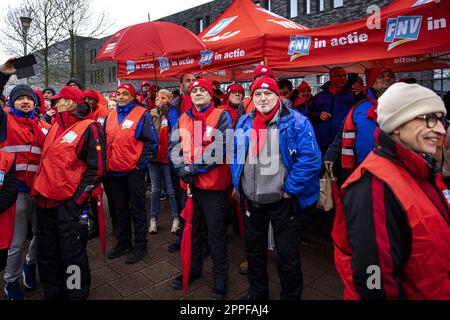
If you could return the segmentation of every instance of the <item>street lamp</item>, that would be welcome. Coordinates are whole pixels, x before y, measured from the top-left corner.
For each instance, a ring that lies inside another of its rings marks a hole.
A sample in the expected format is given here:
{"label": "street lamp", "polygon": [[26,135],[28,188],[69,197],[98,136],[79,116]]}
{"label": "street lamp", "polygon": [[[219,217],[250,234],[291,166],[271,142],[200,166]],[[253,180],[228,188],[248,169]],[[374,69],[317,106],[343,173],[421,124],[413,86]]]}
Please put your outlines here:
{"label": "street lamp", "polygon": [[23,33],[24,51],[24,55],[27,55],[27,34],[30,27],[31,26],[32,18],[26,17],[20,17],[21,24]]}

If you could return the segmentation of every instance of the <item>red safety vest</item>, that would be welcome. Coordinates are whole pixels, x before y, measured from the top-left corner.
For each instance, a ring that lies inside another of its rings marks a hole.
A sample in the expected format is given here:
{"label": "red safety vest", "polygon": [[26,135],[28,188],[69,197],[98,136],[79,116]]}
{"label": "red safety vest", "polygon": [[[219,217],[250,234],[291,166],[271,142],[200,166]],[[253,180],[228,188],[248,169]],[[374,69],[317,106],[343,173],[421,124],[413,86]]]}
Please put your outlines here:
{"label": "red safety vest", "polygon": [[[408,260],[402,268],[402,282],[406,299],[450,299],[450,229],[449,224],[435,205],[419,185],[415,178],[408,173],[405,168],[385,158],[378,156],[372,152],[353,173],[343,185],[341,191],[341,199],[343,199],[346,188],[360,179],[368,171],[387,185],[393,192],[403,208],[411,229],[412,241],[411,245],[412,251]],[[351,260],[352,248],[347,237],[346,221],[342,203],[338,203],[332,234],[335,246],[335,265],[344,283],[344,299],[360,299],[354,286]],[[439,176],[436,181],[438,186],[446,186]]]}
{"label": "red safety vest", "polygon": [[[2,150],[6,152],[16,153],[16,174],[17,180],[25,182],[27,186],[31,188],[33,181],[39,165],[42,151],[35,134],[33,131],[36,126],[46,135],[50,127],[47,123],[45,123],[38,119],[32,120],[15,116],[8,113],[7,116],[7,138],[2,146]],[[32,125],[34,121],[36,125]]]}
{"label": "red safety vest", "polygon": [[144,143],[136,139],[135,135],[137,126],[142,117],[147,110],[143,107],[135,106],[122,122],[119,126],[117,110],[111,111],[107,119],[106,129],[107,155],[107,167],[108,171],[123,172],[129,172],[135,169],[136,167],[144,147]]}
{"label": "red safety vest", "polygon": [[[16,204],[11,205],[6,211],[0,212],[0,249],[8,249],[10,246],[12,241],[14,230],[14,222],[15,218]],[[3,186],[4,179],[10,170],[14,162],[15,155],[10,153],[0,151],[0,191],[2,190]]]}
{"label": "red safety vest", "polygon": [[161,123],[158,135],[158,152],[156,160],[160,163],[165,164],[169,164],[168,153],[169,128],[167,119],[164,115],[161,118]]}
{"label": "red safety vest", "polygon": [[[220,116],[224,110],[215,108],[206,119],[206,129],[207,141],[203,140],[201,150],[195,150],[194,146],[193,119],[185,113],[179,118],[180,140],[185,164],[193,163],[196,159],[203,155],[207,147],[213,140],[214,132],[217,127]],[[222,191],[227,190],[231,182],[231,175],[224,158],[224,164],[218,164],[207,172],[196,175],[196,180],[195,187],[200,189]],[[186,184],[180,180],[181,187],[186,190]]]}
{"label": "red safety vest", "polygon": [[217,108],[224,110],[225,110],[230,114],[232,121],[232,128],[235,128],[236,124],[236,122],[238,114],[238,108],[233,108],[228,105],[221,105]]}
{"label": "red safety vest", "polygon": [[[347,169],[354,170],[356,167],[356,157],[355,153],[356,139],[357,128],[353,120],[353,116],[356,106],[353,106],[348,114],[344,123],[342,135],[341,150],[341,165],[343,169]],[[373,99],[367,93],[366,95],[368,100],[370,100],[374,105],[369,109],[366,117],[371,119],[376,122],[376,116],[374,116],[374,109],[376,109],[378,104],[377,100]]]}
{"label": "red safety vest", "polygon": [[73,197],[87,168],[86,164],[78,158],[76,150],[78,143],[89,126],[97,121],[90,119],[84,119],[74,124],[68,128],[61,134],[57,135],[59,128],[58,124],[53,125],[44,142],[41,162],[33,185],[33,195],[39,194],[48,199],[63,201]]}

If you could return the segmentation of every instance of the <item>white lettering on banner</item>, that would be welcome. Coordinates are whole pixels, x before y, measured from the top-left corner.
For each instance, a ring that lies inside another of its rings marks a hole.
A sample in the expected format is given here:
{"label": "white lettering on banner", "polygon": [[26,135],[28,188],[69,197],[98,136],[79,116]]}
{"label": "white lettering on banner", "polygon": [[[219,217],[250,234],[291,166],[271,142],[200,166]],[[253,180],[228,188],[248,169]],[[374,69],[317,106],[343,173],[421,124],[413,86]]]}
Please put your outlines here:
{"label": "white lettering on banner", "polygon": [[178,65],[187,65],[194,64],[195,60],[194,59],[189,57],[190,58],[181,59],[183,60],[178,60]]}
{"label": "white lettering on banner", "polygon": [[338,46],[342,46],[352,44],[362,43],[368,41],[369,37],[366,33],[358,34],[358,32],[354,32],[345,36],[331,39],[331,46],[333,47]]}
{"label": "white lettering on banner", "polygon": [[394,59],[394,64],[413,63],[416,63],[417,61],[416,57],[399,57]]}
{"label": "white lettering on banner", "polygon": [[228,59],[241,57],[245,56],[245,51],[240,49],[237,49],[231,52],[228,52],[224,54],[224,59]]}

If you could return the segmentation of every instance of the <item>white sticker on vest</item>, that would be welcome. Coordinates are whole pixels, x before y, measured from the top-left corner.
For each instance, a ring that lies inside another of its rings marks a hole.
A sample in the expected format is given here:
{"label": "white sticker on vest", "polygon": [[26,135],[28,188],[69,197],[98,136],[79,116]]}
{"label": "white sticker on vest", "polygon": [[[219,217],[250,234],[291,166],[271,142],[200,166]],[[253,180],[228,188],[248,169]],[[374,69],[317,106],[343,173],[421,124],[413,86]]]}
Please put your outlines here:
{"label": "white sticker on vest", "polygon": [[122,129],[130,129],[134,123],[134,121],[129,120],[125,120],[122,125]]}
{"label": "white sticker on vest", "polygon": [[444,196],[445,196],[446,199],[448,204],[450,205],[450,190],[446,190],[442,191]]}
{"label": "white sticker on vest", "polygon": [[168,126],[168,121],[169,120],[165,119],[163,121],[162,119],[161,126]]}
{"label": "white sticker on vest", "polygon": [[103,126],[105,121],[105,118],[99,117],[97,121],[98,122]]}
{"label": "white sticker on vest", "polygon": [[44,134],[47,135],[49,131],[48,129],[44,128],[41,129]]}
{"label": "white sticker on vest", "polygon": [[250,217],[250,213],[251,212],[247,211],[246,212],[247,217]]}
{"label": "white sticker on vest", "polygon": [[70,131],[65,135],[63,137],[61,143],[69,143],[69,144],[73,142],[78,136],[75,132],[71,131]]}
{"label": "white sticker on vest", "polygon": [[210,126],[206,126],[206,137],[207,137],[209,138],[213,130],[214,129]]}
{"label": "white sticker on vest", "polygon": [[5,174],[5,172],[4,171],[0,171],[0,186],[3,185]]}

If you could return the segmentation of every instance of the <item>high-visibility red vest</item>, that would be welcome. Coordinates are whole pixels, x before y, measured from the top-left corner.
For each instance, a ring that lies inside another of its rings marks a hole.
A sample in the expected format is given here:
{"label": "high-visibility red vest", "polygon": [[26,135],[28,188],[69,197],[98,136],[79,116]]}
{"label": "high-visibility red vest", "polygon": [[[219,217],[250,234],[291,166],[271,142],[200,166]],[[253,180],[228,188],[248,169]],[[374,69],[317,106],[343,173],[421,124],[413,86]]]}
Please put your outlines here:
{"label": "high-visibility red vest", "polygon": [[232,128],[235,128],[236,124],[237,117],[238,115],[238,108],[233,108],[228,105],[221,105],[217,108],[224,110],[225,110],[230,114],[232,122]]}
{"label": "high-visibility red vest", "polygon": [[86,164],[78,158],[76,150],[78,143],[89,126],[97,121],[90,119],[84,119],[74,124],[68,128],[61,134],[57,135],[59,128],[58,124],[53,125],[48,134],[45,140],[40,165],[34,181],[32,195],[39,194],[48,199],[63,201],[73,197],[87,168]]}
{"label": "high-visibility red vest", "polygon": [[144,143],[136,139],[135,135],[137,126],[142,117],[147,110],[143,107],[135,106],[122,122],[119,126],[117,110],[111,111],[107,119],[106,129],[107,155],[107,168],[109,171],[120,172],[129,172],[135,169],[136,167],[144,147]]}
{"label": "high-visibility red vest", "polygon": [[161,118],[161,123],[158,135],[158,152],[156,160],[160,163],[165,164],[169,164],[168,153],[169,128],[167,119],[164,115]]}
{"label": "high-visibility red vest", "polygon": [[[356,166],[356,156],[355,152],[356,140],[357,128],[353,120],[353,116],[355,109],[357,105],[350,110],[344,123],[342,135],[341,148],[341,165],[343,169],[355,170]],[[378,104],[377,100],[372,98],[367,92],[365,92],[367,99],[371,101],[373,105],[369,110],[367,114],[367,118],[372,118],[372,120],[376,122],[376,119],[373,119],[372,112],[377,106]]]}
{"label": "high-visibility red vest", "polygon": [[[203,141],[201,149],[197,150],[194,147],[194,120],[186,113],[182,114],[179,120],[180,137],[181,147],[185,164],[191,164],[201,156],[202,156],[209,144],[211,144],[214,136],[214,132],[218,125],[219,119],[224,110],[216,108],[215,107],[206,119],[206,142],[204,139]],[[218,164],[207,172],[196,175],[196,180],[195,187],[200,189],[222,191],[227,190],[231,182],[231,175],[224,158],[223,164]],[[180,183],[182,188],[186,190],[186,185],[182,180]]]}
{"label": "high-visibility red vest", "polygon": [[[8,249],[10,246],[12,241],[14,230],[14,223],[15,217],[16,205],[15,203],[5,211],[0,213],[0,249]],[[2,190],[5,176],[7,175],[11,168],[14,163],[15,158],[15,154],[0,151],[0,190]]]}
{"label": "high-visibility red vest", "polygon": [[25,182],[27,186],[31,188],[36,171],[37,171],[41,156],[42,151],[34,132],[35,129],[39,128],[45,136],[51,126],[36,118],[32,120],[20,117],[17,117],[9,113],[7,115],[7,137],[5,141],[2,145],[2,150],[6,152],[16,153],[16,174],[17,180]]}
{"label": "high-visibility red vest", "polygon": [[[368,171],[387,185],[392,191],[404,210],[410,227],[412,238],[411,246],[412,250],[409,259],[402,268],[402,283],[406,299],[450,299],[450,226],[439,210],[419,185],[415,178],[408,173],[405,168],[385,158],[378,156],[373,151],[346,181],[342,187],[341,200],[347,187],[362,178],[365,172]],[[342,203],[338,203],[332,234],[335,245],[335,265],[344,283],[344,299],[360,299],[354,286],[351,262],[352,248],[347,237],[346,221]],[[438,181],[438,185],[444,185],[443,181]]]}

